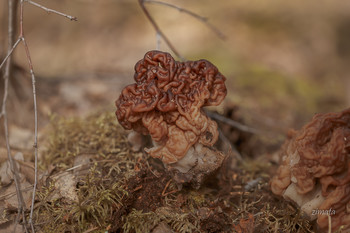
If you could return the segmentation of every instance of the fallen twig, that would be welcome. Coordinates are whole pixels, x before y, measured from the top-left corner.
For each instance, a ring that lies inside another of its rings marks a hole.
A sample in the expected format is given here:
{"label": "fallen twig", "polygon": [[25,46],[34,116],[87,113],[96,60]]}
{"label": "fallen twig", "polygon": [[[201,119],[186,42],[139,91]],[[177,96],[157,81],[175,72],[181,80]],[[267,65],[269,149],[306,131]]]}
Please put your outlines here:
{"label": "fallen twig", "polygon": [[165,196],[165,193],[167,189],[170,184],[171,180],[169,180],[166,184],[162,192],[162,196]]}
{"label": "fallen twig", "polygon": [[251,133],[255,134],[259,134],[263,133],[261,131],[250,127],[242,124],[229,118],[223,116],[214,112],[206,111],[206,114],[211,118],[220,121],[229,125],[242,131]]}

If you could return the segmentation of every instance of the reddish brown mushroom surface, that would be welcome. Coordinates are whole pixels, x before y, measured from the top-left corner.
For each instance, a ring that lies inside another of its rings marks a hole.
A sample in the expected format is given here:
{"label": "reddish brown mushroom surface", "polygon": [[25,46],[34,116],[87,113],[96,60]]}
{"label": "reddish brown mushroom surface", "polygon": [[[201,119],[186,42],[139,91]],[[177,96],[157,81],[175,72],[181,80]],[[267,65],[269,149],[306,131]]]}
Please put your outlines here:
{"label": "reddish brown mushroom surface", "polygon": [[282,195],[286,198],[294,201],[313,219],[317,218],[317,223],[321,230],[328,230],[328,223],[330,215],[332,232],[342,227],[348,230],[343,232],[350,232],[350,109],[347,109],[339,113],[318,114],[313,117],[312,121],[303,127],[300,131],[294,132],[290,139],[285,143],[281,150],[282,162],[275,177],[271,180],[271,187],[273,192],[278,195]]}
{"label": "reddish brown mushroom surface", "polygon": [[215,106],[220,104],[226,96],[225,78],[212,63],[206,60],[179,62],[174,60],[172,56],[168,53],[157,51],[150,51],[145,54],[143,59],[137,62],[134,75],[135,83],[127,86],[123,89],[121,94],[116,103],[117,108],[116,115],[121,125],[126,129],[132,129],[145,135],[149,134],[154,142],[154,147],[145,150],[153,157],[162,159],[165,164],[169,164],[176,163],[184,157],[191,147],[198,143],[204,146],[212,147],[217,140],[218,136],[217,124],[208,117],[202,109],[205,106]]}

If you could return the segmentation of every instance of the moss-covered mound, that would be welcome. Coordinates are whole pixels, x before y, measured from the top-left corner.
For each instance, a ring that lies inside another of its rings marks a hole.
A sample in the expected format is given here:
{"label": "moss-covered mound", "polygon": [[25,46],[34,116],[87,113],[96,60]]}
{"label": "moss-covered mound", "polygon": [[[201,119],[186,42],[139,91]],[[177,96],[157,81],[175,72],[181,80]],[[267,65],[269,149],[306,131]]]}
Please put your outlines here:
{"label": "moss-covered mound", "polygon": [[234,167],[230,167],[230,157],[216,175],[208,179],[198,191],[185,186],[180,190],[158,161],[148,158],[147,154],[132,152],[126,138],[126,133],[118,124],[113,113],[104,113],[90,116],[85,119],[53,117],[46,150],[43,154],[41,168],[45,172],[39,189],[35,212],[35,221],[38,232],[128,232],[132,233],[151,232],[303,232],[313,232],[311,224],[290,204],[272,195],[269,188],[270,171],[275,167],[263,155],[258,160],[242,162]]}

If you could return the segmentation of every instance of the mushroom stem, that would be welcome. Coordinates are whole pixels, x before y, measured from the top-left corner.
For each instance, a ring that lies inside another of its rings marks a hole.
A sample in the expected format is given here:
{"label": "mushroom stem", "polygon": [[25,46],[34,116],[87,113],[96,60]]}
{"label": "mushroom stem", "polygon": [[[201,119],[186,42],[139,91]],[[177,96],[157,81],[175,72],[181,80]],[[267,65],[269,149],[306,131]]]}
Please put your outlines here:
{"label": "mushroom stem", "polygon": [[216,167],[217,163],[221,163],[222,160],[218,159],[218,154],[214,151],[206,147],[199,143],[196,143],[194,146],[190,147],[190,148],[184,157],[177,162],[169,165],[169,167],[175,168],[176,169],[183,173],[187,173],[187,172],[195,167],[202,167],[200,168],[206,167],[209,169],[212,167]]}
{"label": "mushroom stem", "polygon": [[173,171],[174,175],[174,178],[179,184],[184,183],[191,183],[195,188],[199,188],[205,176],[212,173],[218,169],[221,165],[225,157],[225,155],[219,151],[213,150],[199,143],[197,143],[190,148],[184,157],[175,163],[165,165],[169,171]]}
{"label": "mushroom stem", "polygon": [[142,134],[139,133],[134,131],[130,131],[127,137],[128,141],[131,145],[131,150],[135,152],[140,151],[140,150],[144,143],[143,142],[144,139],[143,138]]}
{"label": "mushroom stem", "polygon": [[324,201],[325,199],[322,194],[321,186],[318,184],[313,191],[308,193],[304,195],[298,193],[297,190],[295,183],[291,183],[285,191],[284,190],[283,196],[285,199],[290,200],[296,203],[305,214],[307,214],[310,219],[310,220],[314,220],[317,218],[317,214],[314,214],[313,211],[317,210]]}

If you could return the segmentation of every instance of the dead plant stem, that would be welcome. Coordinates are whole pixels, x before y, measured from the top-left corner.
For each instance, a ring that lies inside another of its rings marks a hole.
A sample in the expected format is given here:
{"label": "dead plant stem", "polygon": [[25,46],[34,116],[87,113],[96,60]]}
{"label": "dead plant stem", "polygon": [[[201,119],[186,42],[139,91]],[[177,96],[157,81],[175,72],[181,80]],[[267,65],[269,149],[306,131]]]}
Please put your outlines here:
{"label": "dead plant stem", "polygon": [[[9,0],[8,3],[8,54],[2,63],[0,69],[6,61],[4,77],[4,93],[2,107],[2,115],[4,118],[4,131],[7,151],[8,159],[10,164],[10,168],[12,173],[16,188],[16,192],[19,206],[13,231],[15,232],[17,225],[19,221],[19,217],[22,213],[23,220],[25,222],[25,215],[24,217],[25,206],[20,186],[18,174],[18,170],[14,161],[12,157],[11,152],[9,137],[8,121],[7,108],[8,88],[9,84],[9,79],[11,74],[12,62],[11,55],[13,52],[14,48],[18,45],[19,41],[14,44],[14,37],[16,24],[16,20],[17,0]],[[28,231],[26,227],[26,224],[24,224],[24,228],[27,233]]]}
{"label": "dead plant stem", "polygon": [[157,35],[157,36],[161,36],[165,42],[177,57],[183,61],[185,61],[185,58],[179,53],[175,47],[170,41],[167,37],[161,30],[160,28],[151,15],[147,9],[144,4],[145,2],[145,0],[138,0],[140,6],[145,15],[152,25],[156,31]]}
{"label": "dead plant stem", "polygon": [[186,60],[178,51],[168,38],[162,31],[145,6],[145,2],[146,3],[161,5],[172,8],[189,15],[202,22],[203,23],[216,34],[219,38],[224,40],[225,39],[225,35],[219,30],[214,26],[208,22],[208,18],[199,15],[191,11],[181,7],[165,2],[154,0],[138,0],[139,4],[145,15],[156,31],[156,48],[159,49],[160,45],[160,38],[164,38],[163,39],[167,45],[180,60],[184,61]]}
{"label": "dead plant stem", "polygon": [[8,62],[8,60],[17,46],[21,41],[21,38],[19,38],[13,46],[11,44],[11,48],[8,52],[6,56],[0,65],[0,70],[6,62],[7,60]]}
{"label": "dead plant stem", "polygon": [[37,183],[38,171],[37,167],[38,159],[38,147],[37,143],[38,133],[38,126],[37,105],[36,95],[35,76],[33,66],[28,46],[26,40],[24,36],[23,18],[24,6],[24,0],[21,0],[20,9],[20,38],[22,38],[22,41],[24,46],[27,59],[29,66],[31,76],[32,84],[33,97],[34,113],[34,146],[33,144],[34,150],[34,160],[35,158],[34,167],[35,173],[34,177],[34,181],[32,197],[30,212],[29,221],[32,231],[34,233],[35,231],[33,223],[33,214],[34,206],[36,191]]}
{"label": "dead plant stem", "polygon": [[167,7],[173,8],[179,11],[189,15],[195,18],[203,23],[216,34],[219,38],[224,40],[226,37],[220,30],[213,25],[208,22],[208,18],[197,14],[191,11],[181,7],[165,2],[153,0],[144,0],[145,3],[157,4],[158,5],[163,5]]}
{"label": "dead plant stem", "polygon": [[53,13],[67,18],[71,20],[72,21],[77,21],[77,17],[71,16],[55,10],[48,8],[37,3],[30,0],[23,0],[24,2],[28,2],[30,4],[40,8],[46,11],[48,14]]}

